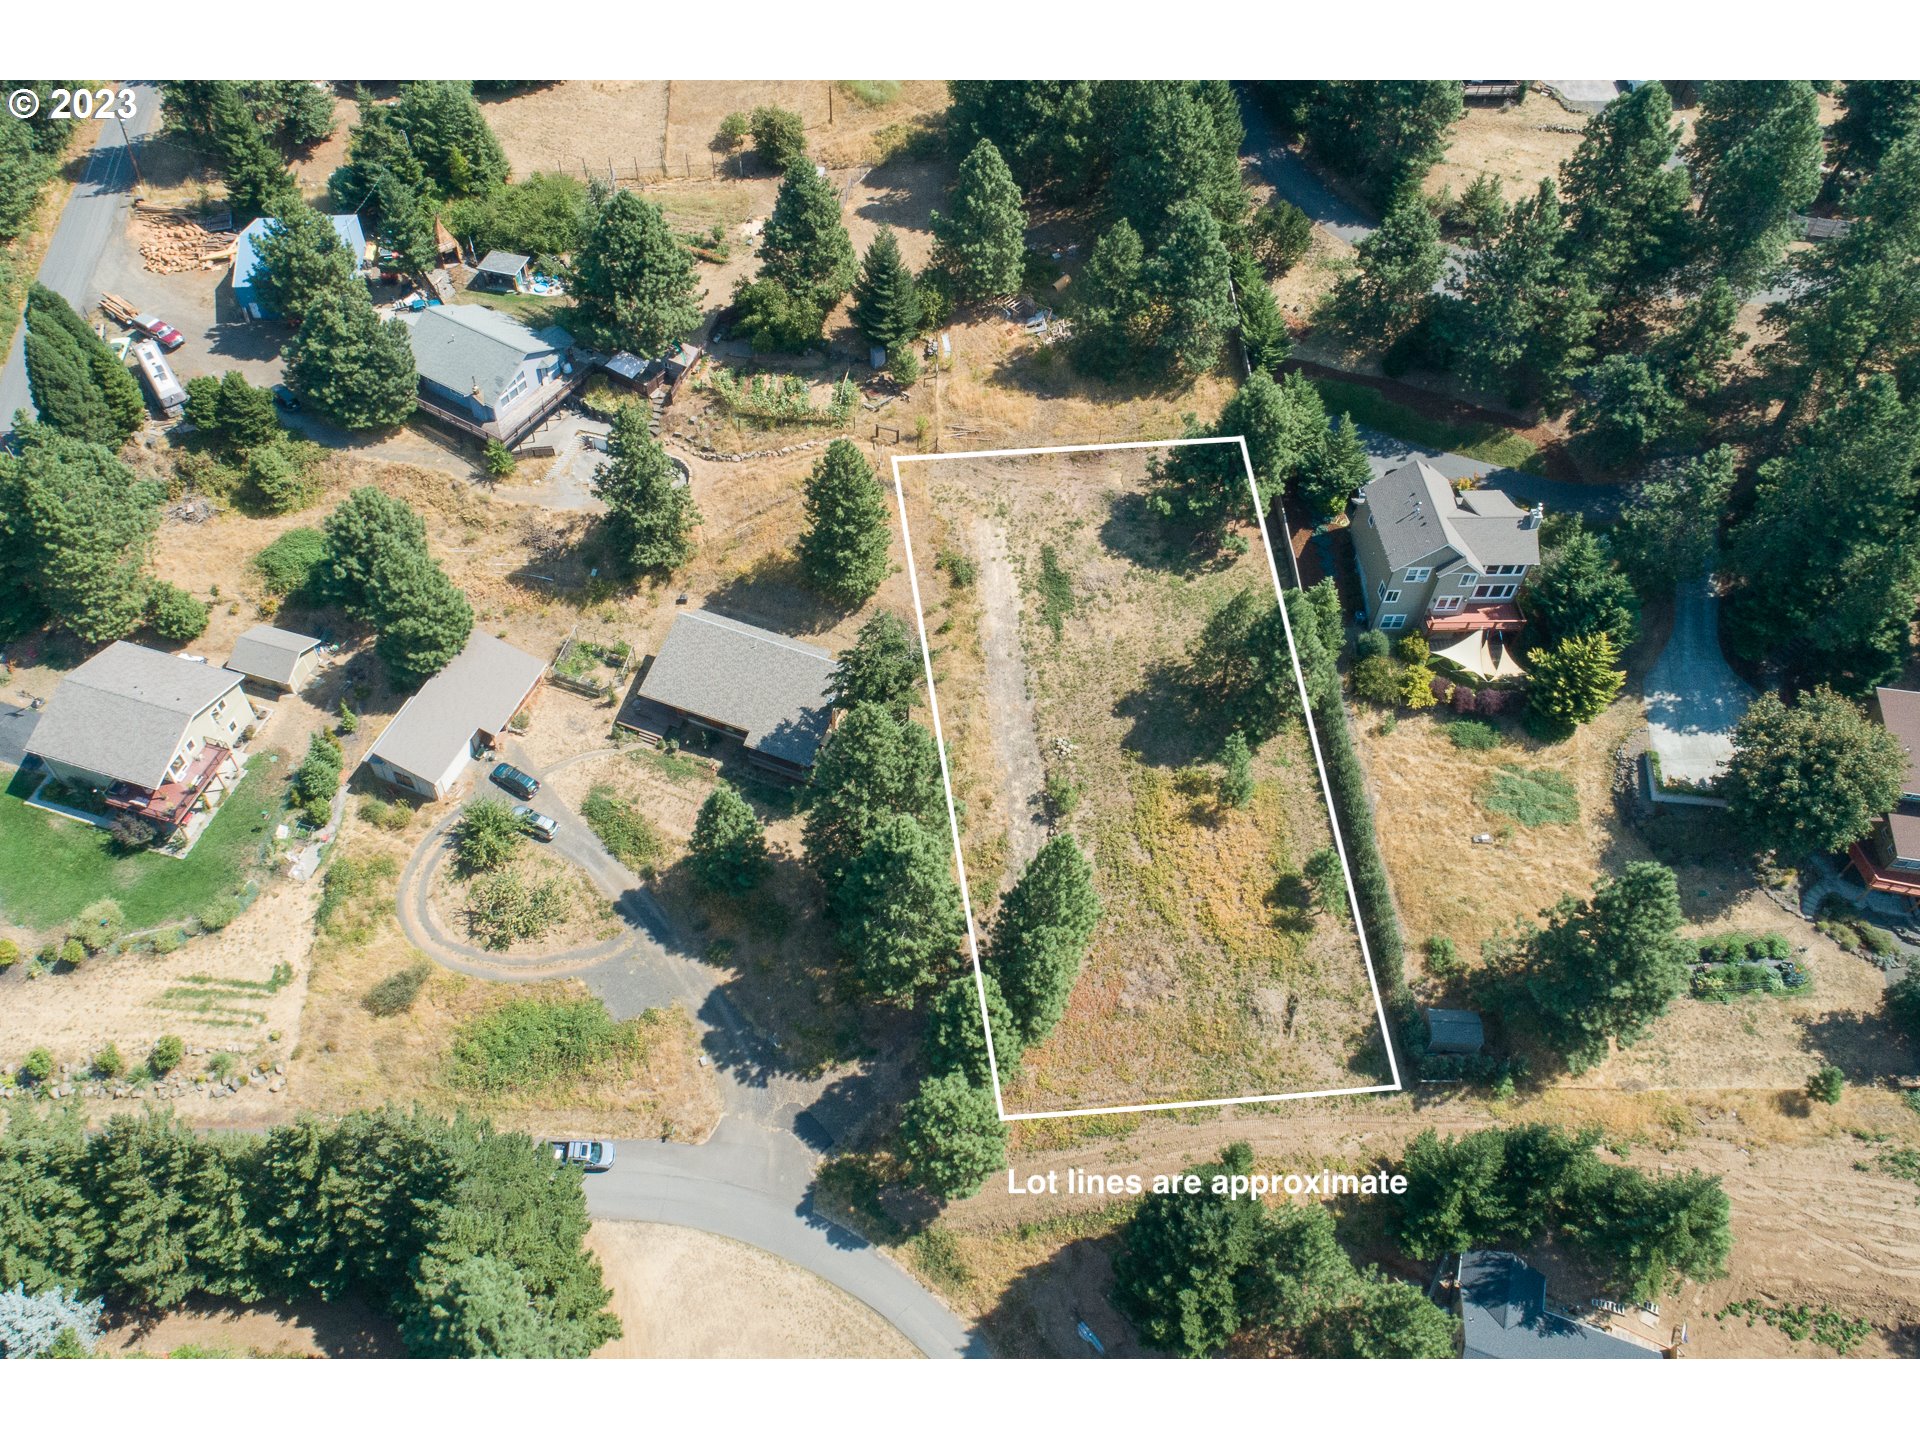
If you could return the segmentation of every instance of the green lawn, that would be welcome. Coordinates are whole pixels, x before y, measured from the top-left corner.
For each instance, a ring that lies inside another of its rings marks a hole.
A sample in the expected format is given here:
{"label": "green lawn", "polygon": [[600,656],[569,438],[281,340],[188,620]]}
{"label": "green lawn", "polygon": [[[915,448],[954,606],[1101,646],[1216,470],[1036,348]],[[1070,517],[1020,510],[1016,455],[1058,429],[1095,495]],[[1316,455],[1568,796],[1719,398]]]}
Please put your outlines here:
{"label": "green lawn", "polygon": [[1535,470],[1537,447],[1523,435],[1496,424],[1460,425],[1430,418],[1384,397],[1377,390],[1359,383],[1329,379],[1314,380],[1331,414],[1349,413],[1358,425],[1381,431],[1418,448],[1459,453],[1502,467]]}
{"label": "green lawn", "polygon": [[153,854],[117,855],[106,831],[25,805],[41,775],[10,773],[0,797],[0,910],[10,922],[34,929],[56,929],[94,901],[107,896],[120,902],[128,929],[141,929],[196,915],[214,899],[236,893],[257,868],[265,846],[282,817],[287,768],[278,758],[256,755],[243,781],[184,860]]}

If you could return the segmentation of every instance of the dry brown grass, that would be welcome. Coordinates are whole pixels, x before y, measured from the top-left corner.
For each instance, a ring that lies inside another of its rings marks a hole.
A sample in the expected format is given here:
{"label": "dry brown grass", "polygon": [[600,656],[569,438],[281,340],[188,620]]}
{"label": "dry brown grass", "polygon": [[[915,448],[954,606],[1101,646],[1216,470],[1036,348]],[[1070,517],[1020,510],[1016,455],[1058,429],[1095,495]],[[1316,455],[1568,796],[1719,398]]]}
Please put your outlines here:
{"label": "dry brown grass", "polygon": [[1423,188],[1431,195],[1449,187],[1456,198],[1483,172],[1501,178],[1509,202],[1532,193],[1541,178],[1553,177],[1557,184],[1560,165],[1575,152],[1582,136],[1544,127],[1583,127],[1588,117],[1568,112],[1551,97],[1530,90],[1519,104],[1511,107],[1469,106],[1452,132],[1446,154],[1427,175]]}
{"label": "dry brown grass", "polygon": [[[942,543],[971,554],[974,516],[1003,528],[1023,594],[1016,598],[1037,732],[1047,763],[1084,788],[1078,809],[1063,823],[1091,854],[1106,912],[1062,1025],[1027,1058],[1007,1105],[1028,1110],[1275,1092],[1350,1084],[1377,1027],[1357,944],[1348,926],[1276,895],[1276,884],[1331,838],[1304,734],[1290,730],[1259,756],[1255,802],[1242,812],[1215,803],[1212,738],[1191,734],[1176,670],[1212,608],[1244,586],[1270,585],[1260,549],[1199,572],[1147,558],[1164,542],[1137,510],[1151,452],[1106,451],[1077,456],[916,464],[904,473],[916,509],[947,522],[918,529],[916,559],[936,633],[934,657],[957,792],[967,803],[964,838],[976,900],[997,891],[1008,814],[989,727],[1019,720],[979,701],[986,685],[976,622],[980,595],[954,594],[933,563]],[[1056,640],[1040,616],[1036,589],[1042,544],[1053,545],[1077,596]]]}

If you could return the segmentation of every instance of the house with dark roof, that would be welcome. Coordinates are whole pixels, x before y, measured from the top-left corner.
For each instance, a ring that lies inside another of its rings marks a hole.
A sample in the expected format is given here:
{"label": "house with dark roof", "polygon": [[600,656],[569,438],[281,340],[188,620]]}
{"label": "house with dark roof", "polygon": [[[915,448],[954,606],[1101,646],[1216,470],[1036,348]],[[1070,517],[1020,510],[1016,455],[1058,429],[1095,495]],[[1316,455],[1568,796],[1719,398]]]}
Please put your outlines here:
{"label": "house with dark roof", "polygon": [[383,781],[414,796],[439,800],[454,791],[468,762],[494,747],[515,716],[530,704],[543,678],[546,663],[476,628],[459,654],[406,701],[369,750],[366,764]]}
{"label": "house with dark roof", "polygon": [[[237,304],[251,319],[275,318],[275,313],[264,299],[256,281],[261,262],[256,242],[263,236],[278,230],[279,222],[269,217],[262,217],[255,220],[242,231],[236,241],[232,275],[233,294]],[[367,251],[366,237],[359,217],[353,213],[327,216],[342,244],[352,257],[356,272],[364,265]]]}
{"label": "house with dark roof", "polygon": [[1872,708],[1881,725],[1907,750],[1908,762],[1899,805],[1876,821],[1869,834],[1850,848],[1852,866],[1868,888],[1907,899],[1920,899],[1920,692],[1878,687]]}
{"label": "house with dark roof", "polygon": [[1358,491],[1351,527],[1369,624],[1387,632],[1423,624],[1430,635],[1520,631],[1525,625],[1515,600],[1529,569],[1540,561],[1541,506],[1523,509],[1498,490],[1475,488],[1456,494],[1448,478],[1418,458],[1380,476]]}
{"label": "house with dark roof", "polygon": [[307,682],[319,666],[321,640],[317,638],[262,624],[250,628],[238,638],[225,667],[266,689],[281,694],[298,692]]}
{"label": "house with dark roof", "polygon": [[240,674],[121,641],[113,643],[64,677],[47,703],[25,749],[57,782],[97,796],[108,810],[134,814],[166,833],[215,808],[241,777],[239,746],[259,717],[244,692]]}
{"label": "house with dark roof", "polygon": [[739,743],[744,760],[776,777],[793,782],[806,779],[831,722],[828,690],[835,657],[824,649],[702,609],[678,616],[658,652],[641,673],[617,722],[621,727],[657,742],[684,725]]}
{"label": "house with dark roof", "polygon": [[1551,1310],[1547,1302],[1545,1276],[1510,1252],[1477,1251],[1461,1254],[1455,1275],[1454,1304],[1462,1322],[1463,1358],[1525,1359],[1663,1359],[1663,1351]]}
{"label": "house with dark roof", "polygon": [[432,306],[400,316],[407,325],[418,377],[421,409],[429,415],[482,440],[495,440],[511,448],[554,411],[584,381],[587,367],[572,364],[572,336],[554,325],[536,331],[508,316],[478,304]]}

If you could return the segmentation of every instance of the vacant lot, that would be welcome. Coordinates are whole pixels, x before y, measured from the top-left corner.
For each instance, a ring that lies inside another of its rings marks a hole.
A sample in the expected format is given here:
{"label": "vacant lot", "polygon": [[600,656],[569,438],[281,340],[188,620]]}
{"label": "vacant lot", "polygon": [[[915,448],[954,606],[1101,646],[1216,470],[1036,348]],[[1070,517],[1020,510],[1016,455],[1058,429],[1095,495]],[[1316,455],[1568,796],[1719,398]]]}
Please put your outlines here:
{"label": "vacant lot", "polygon": [[[1211,612],[1245,587],[1270,600],[1271,582],[1259,539],[1240,557],[1199,563],[1142,511],[1151,451],[1098,451],[1080,455],[919,463],[902,472],[928,522],[916,530],[916,553],[956,791],[966,808],[964,840],[978,919],[990,930],[993,906],[1036,822],[1030,754],[1035,741],[1055,798],[1053,825],[1073,835],[1092,859],[1105,913],[1065,1020],[1045,1044],[1029,1052],[1008,1108],[1057,1109],[1372,1084],[1365,1053],[1378,1042],[1370,990],[1350,923],[1309,904],[1300,875],[1307,858],[1332,839],[1305,731],[1292,726],[1256,755],[1254,799],[1238,810],[1217,801],[1219,724],[1191,708],[1183,658]],[[953,586],[956,553],[978,569],[972,586]],[[1032,735],[1006,745],[996,729],[1031,723]],[[1062,790],[1078,790],[1077,804],[1058,803]],[[1031,696],[1031,722],[1022,717],[1022,691]]]}
{"label": "vacant lot", "polygon": [[1509,106],[1470,105],[1452,132],[1445,157],[1428,173],[1424,188],[1431,195],[1449,189],[1456,198],[1483,172],[1500,179],[1509,202],[1532,194],[1541,178],[1553,177],[1558,183],[1559,167],[1577,149],[1588,116],[1567,111],[1552,97],[1529,90],[1520,104]]}
{"label": "vacant lot", "polygon": [[822,1279],[775,1256],[730,1239],[680,1227],[633,1222],[598,1221],[589,1230],[588,1245],[599,1258],[625,1333],[596,1352],[596,1358],[912,1358],[919,1353],[878,1314]]}

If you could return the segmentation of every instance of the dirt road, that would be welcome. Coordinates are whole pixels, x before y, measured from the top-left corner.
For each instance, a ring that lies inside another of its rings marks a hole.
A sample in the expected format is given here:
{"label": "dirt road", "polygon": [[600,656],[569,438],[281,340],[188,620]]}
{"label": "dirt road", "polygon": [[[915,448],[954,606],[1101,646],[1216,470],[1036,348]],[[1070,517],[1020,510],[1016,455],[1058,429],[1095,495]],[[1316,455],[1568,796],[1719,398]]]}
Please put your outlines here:
{"label": "dirt road", "polygon": [[1041,848],[1048,831],[1044,805],[1045,769],[1035,729],[1034,711],[1019,632],[1020,590],[1010,559],[1004,529],[983,516],[974,522],[974,542],[979,565],[980,635],[985,661],[989,713],[997,717],[991,731],[1008,813],[1009,843],[1005,881],[1009,884]]}

